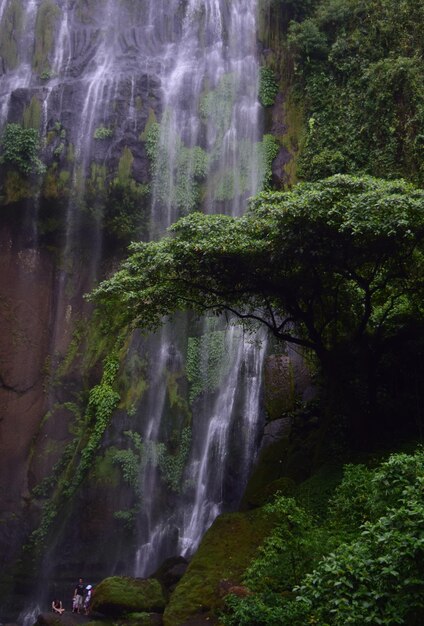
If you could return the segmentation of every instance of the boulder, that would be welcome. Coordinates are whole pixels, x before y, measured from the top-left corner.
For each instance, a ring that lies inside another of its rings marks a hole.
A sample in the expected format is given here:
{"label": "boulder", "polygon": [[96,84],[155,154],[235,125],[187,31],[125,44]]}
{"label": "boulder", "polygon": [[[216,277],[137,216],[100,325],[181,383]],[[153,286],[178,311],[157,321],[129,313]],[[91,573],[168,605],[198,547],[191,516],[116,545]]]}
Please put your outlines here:
{"label": "boulder", "polygon": [[165,590],[169,592],[173,591],[176,585],[184,574],[188,566],[188,561],[182,555],[177,557],[171,557],[165,560],[159,568],[153,575],[162,585]]}
{"label": "boulder", "polygon": [[108,616],[117,617],[131,613],[162,613],[165,608],[165,598],[160,584],[158,580],[152,578],[148,579],[142,579],[116,576],[104,579],[96,588],[93,594],[91,606],[92,611],[101,613]]}

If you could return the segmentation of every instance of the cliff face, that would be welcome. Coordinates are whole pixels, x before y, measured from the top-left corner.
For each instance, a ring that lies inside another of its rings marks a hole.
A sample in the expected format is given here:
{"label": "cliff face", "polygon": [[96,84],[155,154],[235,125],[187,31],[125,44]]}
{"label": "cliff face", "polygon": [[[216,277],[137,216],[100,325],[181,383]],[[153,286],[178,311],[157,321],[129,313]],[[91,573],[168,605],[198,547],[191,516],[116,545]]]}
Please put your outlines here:
{"label": "cliff face", "polygon": [[[26,523],[23,508],[29,495],[28,470],[32,440],[38,430],[40,419],[45,409],[45,391],[43,385],[43,375],[46,357],[49,353],[49,324],[52,312],[52,286],[54,269],[50,256],[41,250],[22,246],[22,240],[11,229],[4,227],[1,232],[0,255],[1,326],[0,347],[1,376],[0,399],[1,410],[0,465],[0,507],[3,513],[3,522],[1,526],[1,550],[3,566],[14,556],[20,540],[25,534]],[[16,538],[17,527],[21,529]]]}
{"label": "cliff face", "polygon": [[36,501],[31,490],[50,475],[74,436],[75,406],[83,412],[85,391],[98,378],[99,370],[92,370],[96,359],[84,366],[75,354],[82,350],[81,327],[90,311],[82,296],[104,272],[104,261],[123,249],[131,236],[144,236],[147,221],[149,164],[142,134],[160,111],[160,81],[148,50],[157,39],[156,52],[160,60],[160,35],[171,18],[165,13],[152,25],[150,42],[145,37],[147,4],[142,12],[129,1],[115,8],[111,2],[68,2],[5,0],[0,4],[1,106],[0,121],[3,131],[0,202],[3,208],[0,229],[0,316],[1,320],[0,349],[0,507],[3,519],[0,528],[0,550],[3,568],[12,565],[31,532],[39,524],[45,500]]}
{"label": "cliff face", "polygon": [[4,576],[2,589],[30,596],[24,578],[62,582],[83,573],[95,577],[116,572],[149,573],[167,556],[191,552],[219,511],[236,507],[246,482],[260,430],[261,369],[264,352],[251,344],[234,328],[227,334],[223,322],[181,319],[154,337],[118,336],[92,315],[92,307],[82,298],[98,280],[113,269],[130,241],[159,236],[175,218],[200,206],[210,212],[240,213],[271,171],[262,140],[258,100],[258,57],[255,2],[211,0],[200,7],[197,2],[112,0],[0,0],[0,123],[2,131],[0,174],[0,320],[0,511],[0,555]]}

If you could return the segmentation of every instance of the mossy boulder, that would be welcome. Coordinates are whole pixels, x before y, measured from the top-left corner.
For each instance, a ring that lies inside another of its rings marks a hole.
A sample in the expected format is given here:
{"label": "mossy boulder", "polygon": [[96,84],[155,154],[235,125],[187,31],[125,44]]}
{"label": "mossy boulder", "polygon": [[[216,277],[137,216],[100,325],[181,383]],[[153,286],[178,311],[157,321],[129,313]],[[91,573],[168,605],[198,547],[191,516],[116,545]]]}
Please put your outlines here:
{"label": "mossy boulder", "polygon": [[200,617],[203,623],[215,623],[216,612],[222,607],[224,601],[220,590],[223,580],[231,580],[233,586],[240,584],[244,571],[256,554],[259,547],[272,528],[273,520],[260,509],[243,513],[234,513],[221,515],[206,533],[186,572],[173,593],[164,614],[164,626],[180,626],[184,624],[195,624]]}
{"label": "mossy boulder", "polygon": [[105,578],[96,588],[93,595],[92,606],[92,611],[101,613],[112,617],[116,617],[132,613],[160,613],[164,611],[165,605],[165,598],[160,583],[155,579],[136,579],[128,577],[116,577]]}

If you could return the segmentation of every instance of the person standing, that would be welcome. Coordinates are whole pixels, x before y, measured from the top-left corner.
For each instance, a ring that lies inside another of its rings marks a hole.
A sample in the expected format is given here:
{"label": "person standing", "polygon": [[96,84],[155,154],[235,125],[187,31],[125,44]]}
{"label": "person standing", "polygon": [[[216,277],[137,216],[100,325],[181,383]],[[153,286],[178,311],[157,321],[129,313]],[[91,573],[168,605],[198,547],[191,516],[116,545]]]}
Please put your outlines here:
{"label": "person standing", "polygon": [[82,613],[84,602],[85,589],[82,578],[80,578],[75,588],[74,593],[73,612]]}
{"label": "person standing", "polygon": [[92,584],[91,586],[90,584],[86,586],[86,592],[84,602],[85,615],[89,614],[90,607],[89,607],[92,595]]}

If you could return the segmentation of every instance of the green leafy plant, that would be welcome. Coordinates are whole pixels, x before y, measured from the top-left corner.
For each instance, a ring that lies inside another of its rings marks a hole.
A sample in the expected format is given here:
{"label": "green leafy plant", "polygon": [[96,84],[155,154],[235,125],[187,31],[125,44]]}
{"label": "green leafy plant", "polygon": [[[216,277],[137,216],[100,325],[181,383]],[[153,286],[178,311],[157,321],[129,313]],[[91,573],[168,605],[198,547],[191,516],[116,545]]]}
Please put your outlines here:
{"label": "green leafy plant", "polygon": [[199,337],[189,337],[187,348],[187,365],[186,363],[187,376],[190,383],[190,392],[189,397],[191,403],[201,394],[208,391],[211,392],[218,388],[229,367],[230,363],[228,356],[228,347],[226,344],[226,335],[225,331],[211,331]]}
{"label": "green leafy plant", "polygon": [[272,106],[275,102],[279,89],[276,79],[274,71],[270,68],[265,66],[260,68],[259,79],[259,92],[258,96],[261,104],[266,107]]}
{"label": "green leafy plant", "polygon": [[[303,513],[296,504],[288,499],[277,498],[272,507],[280,513],[286,511],[287,517],[281,520],[246,573],[245,581],[251,592],[246,598],[229,597],[226,602],[227,610],[222,619],[227,626],[244,626],[273,624],[283,626],[304,626],[310,624],[333,626],[360,626],[368,624],[419,626],[424,615],[424,562],[422,556],[424,548],[424,453],[420,448],[414,455],[395,454],[373,471],[361,466],[346,466],[344,479],[337,489],[330,505],[329,518],[321,528]],[[289,585],[290,566],[284,565],[284,555],[291,551],[303,570],[303,581],[293,588]],[[353,517],[350,527],[347,519],[350,505]],[[362,524],[358,523],[365,512],[368,520]],[[320,549],[326,555],[317,561]],[[305,569],[313,570],[305,575]]]}
{"label": "green leafy plant", "polygon": [[42,174],[46,171],[46,167],[39,158],[40,144],[38,131],[34,128],[23,128],[20,124],[13,123],[7,124],[3,133],[1,140],[1,162],[15,167],[26,175],[35,174]]}
{"label": "green leafy plant", "polygon": [[168,486],[177,493],[181,491],[182,486],[181,482],[185,466],[189,453],[191,445],[192,435],[190,427],[185,427],[182,432],[177,452],[173,454],[169,453],[164,443],[160,443],[156,444],[156,448],[157,462],[161,471],[163,479]]}
{"label": "green leafy plant", "polygon": [[95,129],[93,137],[96,139],[101,140],[108,139],[112,137],[114,133],[113,129],[102,125]]}

